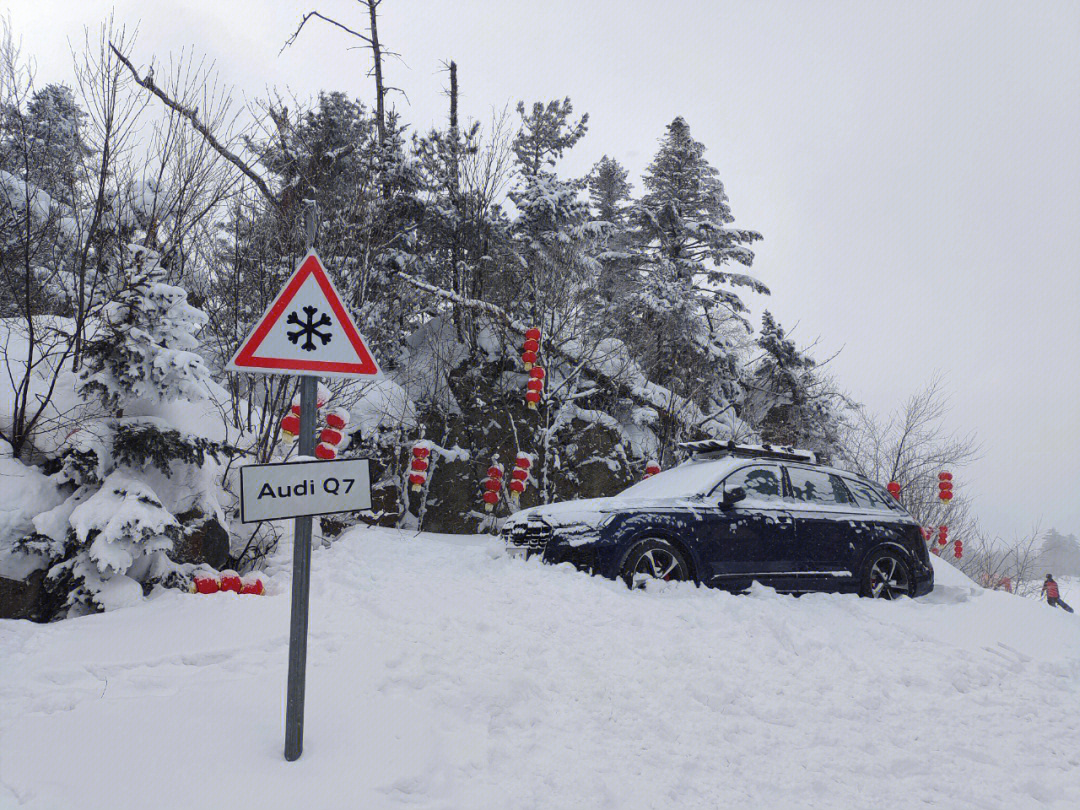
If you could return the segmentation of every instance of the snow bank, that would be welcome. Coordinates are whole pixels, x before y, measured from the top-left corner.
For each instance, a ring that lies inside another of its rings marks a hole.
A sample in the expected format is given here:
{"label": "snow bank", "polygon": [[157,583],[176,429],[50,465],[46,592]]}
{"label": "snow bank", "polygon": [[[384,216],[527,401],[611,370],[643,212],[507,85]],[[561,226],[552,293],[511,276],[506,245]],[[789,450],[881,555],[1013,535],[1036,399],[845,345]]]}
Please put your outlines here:
{"label": "snow bank", "polygon": [[13,548],[14,541],[34,532],[33,517],[39,513],[52,509],[63,500],[63,496],[52,481],[35,467],[25,465],[10,456],[10,445],[0,439],[0,577],[21,580],[34,570],[44,566],[46,560],[38,556],[15,552]]}
{"label": "snow bank", "polygon": [[507,559],[493,539],[357,529],[314,555],[305,754],[298,763],[284,763],[281,751],[289,603],[287,575],[275,574],[273,597],[160,595],[141,606],[45,626],[0,622],[0,802],[34,808],[232,807],[291,808],[852,808],[1073,808],[1080,785],[1080,619],[1037,602],[968,586],[937,562],[944,585],[929,598],[887,604],[840,595],[779,596],[765,587],[744,598],[676,583],[658,592],[630,593],[622,585],[557,567]]}

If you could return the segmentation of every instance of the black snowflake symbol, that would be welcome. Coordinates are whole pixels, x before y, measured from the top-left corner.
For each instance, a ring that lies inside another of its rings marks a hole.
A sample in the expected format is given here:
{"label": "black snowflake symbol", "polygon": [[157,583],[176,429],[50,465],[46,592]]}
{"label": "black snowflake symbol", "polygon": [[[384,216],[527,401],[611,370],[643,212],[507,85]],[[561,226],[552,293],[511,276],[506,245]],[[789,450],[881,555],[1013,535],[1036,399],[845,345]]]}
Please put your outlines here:
{"label": "black snowflake symbol", "polygon": [[296,311],[291,312],[287,319],[287,324],[294,324],[298,326],[296,330],[287,332],[288,339],[295,345],[303,337],[305,341],[301,347],[304,351],[313,351],[316,347],[313,338],[318,337],[324,346],[330,342],[332,333],[319,331],[320,327],[329,326],[333,321],[324,312],[316,323],[315,316],[318,311],[315,306],[304,306],[303,310],[306,316],[306,322],[302,321]]}

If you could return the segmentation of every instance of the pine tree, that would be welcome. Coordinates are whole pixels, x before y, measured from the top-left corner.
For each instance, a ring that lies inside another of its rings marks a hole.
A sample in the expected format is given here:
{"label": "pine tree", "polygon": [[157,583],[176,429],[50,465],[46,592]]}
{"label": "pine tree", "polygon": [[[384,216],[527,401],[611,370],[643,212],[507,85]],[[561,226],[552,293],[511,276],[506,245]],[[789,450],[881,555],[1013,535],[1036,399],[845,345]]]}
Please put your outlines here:
{"label": "pine tree", "polygon": [[[657,249],[656,259],[668,263],[675,277],[694,284],[701,279],[712,285],[746,286],[759,293],[768,294],[767,287],[746,274],[726,272],[723,268],[734,261],[750,267],[754,253],[746,246],[762,238],[757,232],[729,227],[734,220],[718,171],[704,158],[705,147],[691,137],[688,124],[679,116],[668,127],[657,154],[644,175],[644,185],[647,191],[641,202],[640,213],[644,232],[641,236]],[[714,295],[734,313],[745,312],[745,307],[734,292],[717,290]]]}
{"label": "pine tree", "polygon": [[808,354],[801,352],[767,310],[763,315],[761,332],[756,345],[764,352],[750,375],[745,413],[755,424],[763,441],[767,443],[795,446],[814,450],[827,458],[838,446],[840,419],[836,406],[844,401],[818,376],[816,363]]}
{"label": "pine tree", "polygon": [[134,246],[126,284],[115,300],[104,306],[101,331],[87,344],[84,367],[80,375],[79,390],[84,396],[98,398],[108,411],[120,416],[128,402],[139,399],[161,402],[179,399],[198,400],[205,397],[205,386],[211,378],[202,358],[195,350],[199,346],[195,335],[207,319],[204,313],[188,304],[186,290],[164,283],[164,272],[153,252]]}
{"label": "pine tree", "polygon": [[556,161],[584,135],[587,129],[587,114],[576,122],[571,121],[573,109],[569,98],[561,102],[535,103],[528,113],[523,102],[517,106],[523,124],[513,144],[520,179],[509,195],[518,213],[512,227],[513,247],[523,272],[517,292],[519,313],[529,321],[542,327],[550,339],[557,336],[551,331],[557,322],[555,312],[565,308],[581,295],[583,286],[593,285],[598,268],[587,247],[596,232],[590,226],[588,204],[579,197],[584,184],[580,181],[559,179],[553,170]]}
{"label": "pine tree", "polygon": [[752,277],[725,269],[733,260],[749,266],[754,254],[745,246],[760,238],[758,233],[730,227],[733,217],[716,170],[704,159],[704,146],[692,139],[684,119],[676,118],[668,127],[659,150],[644,176],[645,196],[631,211],[635,236],[627,258],[632,289],[619,304],[614,321],[649,377],[697,403],[707,413],[737,406],[743,394],[738,380],[739,350],[750,329],[743,315],[747,309],[732,286],[749,286],[753,291],[767,294],[768,290]]}
{"label": "pine tree", "polygon": [[627,205],[630,199],[631,184],[627,180],[627,170],[616,160],[605,155],[593,167],[588,178],[588,189],[590,202],[595,219],[618,225],[624,221]]}

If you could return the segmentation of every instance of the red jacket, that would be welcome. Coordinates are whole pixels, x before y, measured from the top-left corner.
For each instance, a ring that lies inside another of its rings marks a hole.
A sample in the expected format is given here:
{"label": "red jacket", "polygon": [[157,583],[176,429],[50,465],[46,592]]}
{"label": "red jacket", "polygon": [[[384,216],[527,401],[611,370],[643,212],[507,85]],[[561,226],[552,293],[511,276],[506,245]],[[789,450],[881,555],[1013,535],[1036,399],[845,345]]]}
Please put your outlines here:
{"label": "red jacket", "polygon": [[1059,598],[1059,590],[1056,581],[1048,580],[1044,582],[1043,590],[1045,590],[1046,594],[1049,599],[1055,599]]}

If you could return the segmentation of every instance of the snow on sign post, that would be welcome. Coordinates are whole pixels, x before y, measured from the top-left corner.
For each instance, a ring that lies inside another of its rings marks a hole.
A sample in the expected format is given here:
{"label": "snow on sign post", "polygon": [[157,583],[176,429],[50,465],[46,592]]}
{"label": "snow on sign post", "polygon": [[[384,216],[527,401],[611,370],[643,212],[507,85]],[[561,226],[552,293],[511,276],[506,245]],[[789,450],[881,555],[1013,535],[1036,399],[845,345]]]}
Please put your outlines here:
{"label": "snow on sign post", "polygon": [[[307,212],[308,253],[249,336],[244,341],[226,369],[239,372],[298,375],[300,392],[299,456],[309,458],[316,455],[316,402],[319,376],[375,379],[380,371],[313,248],[317,219],[312,205]],[[241,469],[241,520],[246,522],[295,516],[291,619],[286,709],[285,758],[293,762],[302,754],[312,526],[312,515],[370,508],[370,489],[367,459],[347,459],[247,466]]]}

